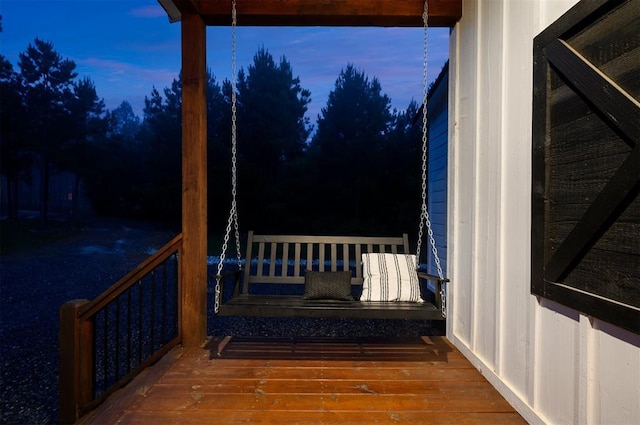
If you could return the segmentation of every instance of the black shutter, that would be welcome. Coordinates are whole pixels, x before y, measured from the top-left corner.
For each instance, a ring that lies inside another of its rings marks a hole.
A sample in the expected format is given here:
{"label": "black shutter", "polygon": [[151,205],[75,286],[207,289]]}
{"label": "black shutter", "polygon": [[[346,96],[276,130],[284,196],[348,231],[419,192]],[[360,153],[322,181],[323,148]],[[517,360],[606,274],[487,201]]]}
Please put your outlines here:
{"label": "black shutter", "polygon": [[640,332],[640,181],[640,0],[583,0],[534,39],[532,227],[532,292],[636,333]]}

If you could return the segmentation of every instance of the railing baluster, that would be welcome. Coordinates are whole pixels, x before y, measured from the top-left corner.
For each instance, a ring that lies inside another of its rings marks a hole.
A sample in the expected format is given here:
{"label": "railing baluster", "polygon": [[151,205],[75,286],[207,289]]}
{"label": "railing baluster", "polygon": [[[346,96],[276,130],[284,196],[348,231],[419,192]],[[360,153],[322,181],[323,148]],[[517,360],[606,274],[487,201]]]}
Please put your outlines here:
{"label": "railing baluster", "polygon": [[120,310],[120,296],[115,301],[115,329],[113,337],[115,341],[115,349],[114,372],[114,377],[117,382],[120,372]]}
{"label": "railing baluster", "polygon": [[154,351],[156,346],[155,341],[155,333],[156,299],[156,272],[154,269],[151,273],[151,300],[150,307],[151,305],[150,320],[150,352]]}
{"label": "railing baluster", "polygon": [[126,348],[127,356],[127,364],[126,369],[127,373],[131,371],[132,350],[131,346],[132,332],[132,322],[131,318],[132,312],[132,290],[130,287],[127,291],[127,350]]}
{"label": "railing baluster", "polygon": [[93,370],[91,378],[92,380],[92,388],[91,395],[94,400],[98,395],[98,379],[97,374],[98,370],[97,349],[98,342],[97,331],[97,318],[95,315],[90,321],[92,329],[91,338],[91,349],[92,357],[91,362],[93,366]]}
{"label": "railing baluster", "polygon": [[[174,285],[173,298],[173,304],[174,308],[173,315],[174,331],[177,335],[181,335],[180,329],[179,318],[179,308],[180,310],[179,301],[179,293],[180,295],[179,285]],[[173,256],[174,264],[173,262],[174,278],[174,282],[179,282],[179,266],[178,268],[179,256],[177,251]],[[250,267],[250,263],[249,265],[244,267]],[[250,262],[250,259],[245,260]]]}
{"label": "railing baluster", "polygon": [[142,363],[143,343],[143,289],[142,282],[141,279],[138,283],[138,363]]}
{"label": "railing baluster", "polygon": [[103,340],[103,360],[102,364],[103,374],[103,383],[102,385],[103,389],[108,387],[108,342],[109,324],[108,326],[109,318],[109,303],[104,308],[104,320],[103,333],[104,331]]}
{"label": "railing baluster", "polygon": [[162,304],[161,332],[162,342],[166,341],[166,318],[167,320],[166,310],[167,302],[166,304],[167,292],[167,264],[166,260],[163,264],[162,290],[162,298],[161,296]]}

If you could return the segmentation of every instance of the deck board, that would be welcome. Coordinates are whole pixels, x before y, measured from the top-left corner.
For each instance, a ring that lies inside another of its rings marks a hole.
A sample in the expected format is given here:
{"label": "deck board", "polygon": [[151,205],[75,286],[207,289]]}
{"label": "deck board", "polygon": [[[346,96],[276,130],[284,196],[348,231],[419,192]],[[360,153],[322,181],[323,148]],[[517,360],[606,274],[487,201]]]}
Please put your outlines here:
{"label": "deck board", "polygon": [[114,395],[101,406],[81,420],[83,424],[117,423],[122,424],[174,423],[185,424],[234,424],[238,423],[319,424],[425,423],[440,424],[527,424],[473,366],[444,338],[432,337],[381,341],[336,339],[313,340],[240,338],[227,339],[213,338],[206,347],[197,349],[177,348],[148,372]]}

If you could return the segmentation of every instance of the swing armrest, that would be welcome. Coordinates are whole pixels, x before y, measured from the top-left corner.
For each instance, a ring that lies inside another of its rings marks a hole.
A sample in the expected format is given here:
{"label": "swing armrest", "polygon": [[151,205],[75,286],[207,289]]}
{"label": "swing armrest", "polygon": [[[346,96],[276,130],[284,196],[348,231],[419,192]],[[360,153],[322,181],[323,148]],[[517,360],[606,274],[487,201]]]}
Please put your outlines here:
{"label": "swing armrest", "polygon": [[[233,294],[234,297],[238,296],[240,292],[240,286],[241,278],[243,270],[239,269],[240,270],[234,270],[225,272],[220,275],[220,296],[223,297],[224,293],[225,282],[233,275],[233,285],[234,289]],[[216,274],[216,279],[218,276]],[[221,302],[222,304],[222,297]]]}
{"label": "swing armrest", "polygon": [[419,271],[417,273],[419,278],[422,279],[429,280],[435,282],[439,281],[440,279],[438,276],[432,275],[425,272]]}
{"label": "swing armrest", "polygon": [[[427,280],[433,282],[435,287],[434,295],[435,297],[435,307],[442,310],[441,289],[443,284],[449,281],[449,279],[442,279],[438,276],[432,275],[425,272],[418,271],[418,278],[423,280]],[[424,286],[428,289],[428,286]]]}

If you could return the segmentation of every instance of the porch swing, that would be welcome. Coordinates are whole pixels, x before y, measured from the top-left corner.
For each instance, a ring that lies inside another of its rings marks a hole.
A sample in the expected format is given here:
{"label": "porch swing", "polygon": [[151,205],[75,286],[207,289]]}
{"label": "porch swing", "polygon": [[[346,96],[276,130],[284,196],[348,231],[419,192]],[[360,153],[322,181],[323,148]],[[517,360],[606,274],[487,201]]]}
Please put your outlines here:
{"label": "porch swing", "polygon": [[[421,205],[416,254],[410,254],[407,234],[395,237],[272,235],[258,235],[248,231],[245,269],[242,261],[237,202],[237,192],[236,57],[236,0],[232,0],[232,48],[231,145],[231,205],[215,278],[214,313],[220,316],[288,317],[316,317],[382,319],[441,320],[446,318],[446,285],[449,280],[444,277],[426,204],[428,148],[427,125],[427,50],[428,6],[425,0],[423,15],[424,32],[423,67],[422,148]],[[425,226],[438,276],[417,269]],[[234,230],[238,270],[222,273],[232,230]],[[225,283],[234,285],[232,291],[225,291]]]}

